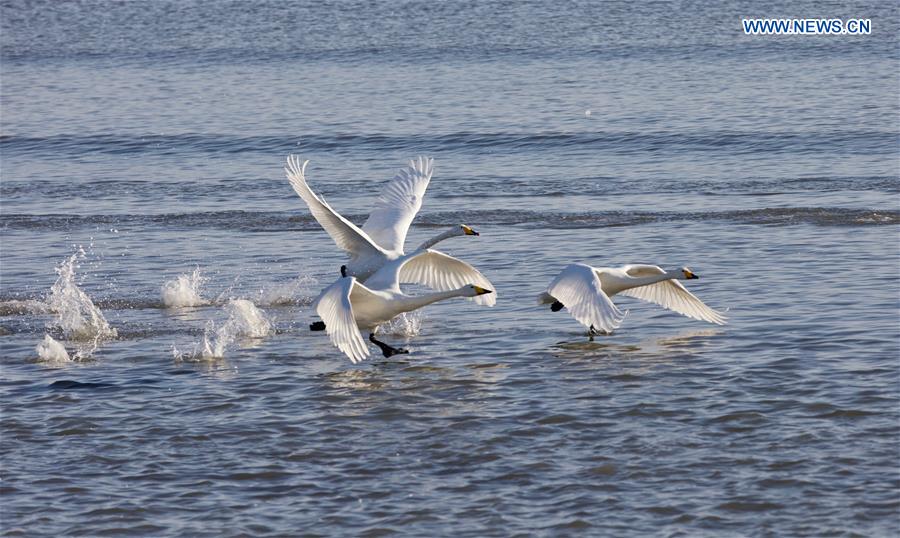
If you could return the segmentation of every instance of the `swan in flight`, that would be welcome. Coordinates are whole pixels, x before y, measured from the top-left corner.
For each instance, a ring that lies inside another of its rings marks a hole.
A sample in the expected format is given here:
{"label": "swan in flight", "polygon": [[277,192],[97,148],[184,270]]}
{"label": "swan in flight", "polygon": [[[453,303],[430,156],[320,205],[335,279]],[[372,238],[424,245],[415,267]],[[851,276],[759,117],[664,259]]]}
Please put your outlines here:
{"label": "swan in flight", "polygon": [[585,264],[576,263],[568,266],[550,283],[547,290],[538,297],[538,304],[551,304],[551,310],[558,311],[565,307],[576,320],[590,329],[591,335],[598,332],[609,333],[618,328],[625,316],[611,300],[612,296],[619,294],[650,302],[691,318],[721,325],[726,324],[726,318],[721,312],[711,309],[685,288],[678,280],[690,280],[700,278],[686,267],[668,272],[655,265],[626,265],[619,268],[595,268]]}
{"label": "swan in flight", "polygon": [[[351,260],[347,266],[348,274],[362,281],[366,280],[386,263],[404,257],[404,245],[409,226],[420,208],[433,171],[433,159],[421,157],[411,161],[382,190],[369,217],[361,229],[338,213],[326,202],[311,190],[305,179],[305,170],[309,160],[301,161],[296,155],[289,155],[285,169],[286,175],[296,193],[305,201],[314,217],[332,238],[339,247],[350,254]],[[479,236],[478,232],[465,224],[453,227],[423,243],[416,251],[427,249],[444,240],[455,236],[468,235]],[[401,275],[401,283],[429,283],[407,280],[408,275]]]}
{"label": "swan in flight", "polygon": [[[354,364],[369,357],[369,351],[360,331],[369,332],[368,340],[378,346],[385,357],[409,352],[405,349],[395,348],[375,338],[375,332],[380,325],[403,313],[413,311],[435,302],[455,297],[476,298],[492,294],[492,290],[473,284],[467,284],[454,289],[415,296],[406,295],[399,289],[399,275],[403,265],[418,265],[422,267],[440,267],[445,274],[454,274],[463,279],[470,278],[478,281],[480,273],[466,263],[428,249],[419,251],[407,259],[394,261],[382,267],[364,284],[352,276],[347,276],[346,266],[341,267],[342,277],[326,288],[315,301],[315,309],[322,320],[310,326],[314,330],[325,330],[335,346],[348,356]],[[435,256],[439,257],[435,260],[429,259]]]}

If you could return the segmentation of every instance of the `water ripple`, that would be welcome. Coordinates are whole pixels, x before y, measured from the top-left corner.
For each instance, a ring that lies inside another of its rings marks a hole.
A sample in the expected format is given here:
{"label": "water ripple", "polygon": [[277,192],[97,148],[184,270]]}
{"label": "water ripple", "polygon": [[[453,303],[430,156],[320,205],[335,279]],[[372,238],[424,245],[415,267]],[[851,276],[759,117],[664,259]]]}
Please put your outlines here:
{"label": "water ripple", "polygon": [[860,131],[838,131],[807,133],[763,133],[718,131],[701,133],[667,132],[541,132],[537,133],[483,132],[401,135],[349,133],[329,134],[311,134],[298,137],[270,136],[243,136],[191,133],[168,135],[125,136],[110,134],[87,135],[65,134],[43,137],[0,135],[0,149],[6,154],[37,154],[44,158],[65,159],[93,154],[122,155],[228,155],[246,153],[278,154],[328,152],[334,154],[358,154],[365,151],[381,153],[412,148],[426,152],[513,152],[558,151],[572,149],[627,155],[646,153],[695,153],[724,152],[730,155],[772,154],[840,153],[852,148],[853,154],[892,154],[900,141],[900,132]]}

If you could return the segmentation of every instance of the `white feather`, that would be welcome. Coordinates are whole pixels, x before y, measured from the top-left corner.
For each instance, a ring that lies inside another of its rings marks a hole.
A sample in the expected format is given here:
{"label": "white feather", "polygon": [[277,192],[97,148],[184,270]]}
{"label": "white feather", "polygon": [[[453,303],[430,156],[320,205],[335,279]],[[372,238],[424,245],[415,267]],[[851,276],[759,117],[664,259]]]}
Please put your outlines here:
{"label": "white feather", "polygon": [[379,245],[386,250],[402,253],[407,233],[412,222],[422,205],[425,192],[429,184],[433,171],[433,159],[421,157],[417,159],[409,161],[408,167],[400,171],[383,189],[362,229]]}
{"label": "white feather", "polygon": [[[727,318],[721,313],[709,307],[684,287],[679,281],[670,279],[651,284],[628,289],[618,293],[649,302],[691,318],[715,324],[724,325]],[[622,267],[629,276],[640,277],[666,274],[662,268],[652,265],[629,265]]]}
{"label": "white feather", "polygon": [[611,301],[611,297],[620,294],[651,302],[683,315],[696,319],[722,325],[726,323],[726,317],[720,312],[711,309],[685,288],[677,279],[685,279],[688,275],[683,271],[666,271],[656,265],[627,265],[620,268],[596,268],[583,264],[572,264],[565,268],[551,283],[546,292],[539,295],[538,304],[546,304],[555,301],[561,302],[580,323],[609,332],[620,324],[624,316]]}
{"label": "white feather", "polygon": [[368,355],[368,350],[361,336],[360,329],[373,334],[378,326],[405,312],[413,311],[435,302],[456,297],[473,297],[489,294],[493,291],[470,285],[465,285],[455,289],[414,296],[405,295],[399,288],[397,262],[382,267],[371,279],[372,287],[362,284],[353,277],[342,277],[323,291],[315,303],[316,311],[325,323],[325,329],[334,345],[347,355],[354,363],[365,359]]}
{"label": "white feather", "polygon": [[[305,176],[305,169],[308,162],[292,155],[287,158],[286,174],[296,193],[305,201],[314,217],[333,239],[337,245],[352,256],[348,268],[349,274],[364,282],[385,264],[404,256],[404,244],[410,225],[420,208],[433,172],[433,159],[422,157],[412,160],[383,188],[367,221],[361,229],[339,214],[309,188]],[[429,246],[448,238],[465,234],[462,227],[454,226],[449,230],[425,242]]]}
{"label": "white feather", "polygon": [[286,174],[294,190],[306,203],[314,217],[332,238],[338,247],[350,253],[353,258],[360,258],[386,256],[385,250],[379,246],[362,230],[339,214],[309,188],[305,178],[305,169],[309,161],[300,162],[298,157],[292,155],[287,158]]}
{"label": "white feather", "polygon": [[[399,271],[399,281],[419,283],[437,291],[447,291],[471,284],[491,290],[495,289],[492,283],[480,272],[468,263],[438,251],[428,249],[412,256],[403,262]],[[493,293],[468,298],[479,305],[492,306],[496,304],[497,293]]]}
{"label": "white feather", "polygon": [[325,323],[325,329],[332,343],[348,356],[353,363],[361,362],[370,355],[366,344],[361,335],[354,316],[351,294],[356,286],[353,276],[339,279],[324,290],[315,303],[316,311]]}
{"label": "white feather", "polygon": [[[447,291],[470,285],[493,290],[493,285],[484,275],[468,263],[438,251],[427,249],[421,250],[388,263],[367,280],[367,284],[374,289],[393,289],[399,292],[399,283],[415,283],[424,285],[436,291]],[[468,298],[481,305],[492,306],[496,305],[496,294],[492,293]]]}
{"label": "white feather", "polygon": [[602,288],[601,282],[592,267],[582,264],[571,264],[562,271],[551,283],[548,288],[547,293],[563,304],[572,316],[584,326],[606,332],[611,332],[620,325],[625,316],[612,302]]}

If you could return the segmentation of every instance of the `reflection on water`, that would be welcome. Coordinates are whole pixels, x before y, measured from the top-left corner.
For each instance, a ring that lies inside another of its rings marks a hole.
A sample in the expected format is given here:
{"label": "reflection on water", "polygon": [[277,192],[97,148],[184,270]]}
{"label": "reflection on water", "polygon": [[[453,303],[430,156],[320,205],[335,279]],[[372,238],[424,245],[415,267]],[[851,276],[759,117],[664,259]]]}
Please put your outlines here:
{"label": "reflection on water", "polygon": [[365,370],[357,369],[346,369],[324,375],[324,377],[331,388],[341,393],[350,394],[362,392],[380,391],[387,383],[386,379],[379,373],[378,369]]}
{"label": "reflection on water", "polygon": [[[639,364],[649,365],[662,363],[683,362],[702,351],[713,339],[727,334],[728,328],[712,328],[714,329],[686,330],[672,336],[654,336],[642,339],[635,343],[609,341],[609,336],[597,336],[592,339],[585,336],[583,340],[562,342],[553,345],[553,356],[569,361],[620,361],[627,360],[629,368],[633,368]],[[638,331],[633,329],[632,333]]]}
{"label": "reflection on water", "polygon": [[[698,330],[685,330],[676,335],[663,337],[655,336],[642,340],[637,344],[623,344],[615,342],[603,341],[609,336],[599,335],[592,339],[587,336],[581,341],[575,341],[561,342],[556,345],[557,348],[567,350],[582,350],[586,351],[601,350],[617,350],[625,353],[638,351],[651,352],[656,349],[663,350],[673,350],[698,349],[708,342],[711,337],[723,335],[727,332],[728,328],[713,328]],[[640,331],[632,329],[631,333]]]}
{"label": "reflection on water", "polygon": [[655,346],[663,350],[696,351],[707,345],[712,337],[721,336],[727,334],[728,328],[711,328],[700,330],[687,330],[675,336],[652,339],[643,344],[644,349],[651,349]]}

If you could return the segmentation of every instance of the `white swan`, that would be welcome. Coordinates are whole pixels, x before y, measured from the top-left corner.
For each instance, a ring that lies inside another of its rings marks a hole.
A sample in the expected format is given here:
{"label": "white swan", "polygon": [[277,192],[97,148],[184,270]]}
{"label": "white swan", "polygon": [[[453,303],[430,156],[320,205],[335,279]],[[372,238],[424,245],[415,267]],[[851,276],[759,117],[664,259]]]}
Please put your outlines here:
{"label": "white swan", "polygon": [[568,266],[551,282],[547,290],[538,297],[538,304],[552,304],[551,309],[557,311],[565,307],[573,317],[583,325],[594,331],[609,333],[618,328],[625,316],[612,302],[611,297],[617,294],[625,295],[656,304],[688,317],[721,325],[726,324],[726,317],[720,312],[711,309],[685,288],[678,280],[689,280],[700,278],[686,267],[669,272],[655,265],[626,265],[619,268],[595,268],[584,264],[576,263]]}
{"label": "white swan", "polygon": [[[342,267],[343,276],[324,290],[316,300],[315,309],[324,322],[317,330],[324,329],[335,346],[348,356],[354,364],[369,357],[369,350],[362,337],[360,330],[369,332],[369,340],[380,348],[385,358],[408,350],[395,348],[376,339],[375,332],[380,325],[403,313],[415,310],[435,302],[455,297],[475,298],[491,294],[492,290],[471,284],[454,289],[415,296],[406,295],[399,288],[399,275],[403,265],[418,265],[422,267],[440,267],[462,279],[468,278],[477,279],[481,274],[460,260],[447,261],[448,256],[428,250],[423,250],[402,261],[395,261],[384,266],[364,284],[354,277],[346,275],[346,269]],[[434,256],[438,256],[437,260],[429,260]]]}
{"label": "white swan", "polygon": [[[404,256],[404,245],[409,226],[419,210],[433,171],[433,159],[421,157],[409,162],[408,166],[400,171],[391,182],[386,184],[376,202],[374,208],[361,229],[339,214],[311,190],[305,180],[305,170],[309,161],[301,161],[296,155],[289,155],[285,170],[287,177],[296,193],[305,201],[314,217],[332,238],[338,247],[351,254],[351,260],[347,267],[348,274],[364,281],[386,263]],[[480,235],[470,227],[461,223],[423,243],[417,250],[427,249],[447,238],[463,235]],[[407,283],[412,282],[406,275],[401,275],[401,282]]]}

